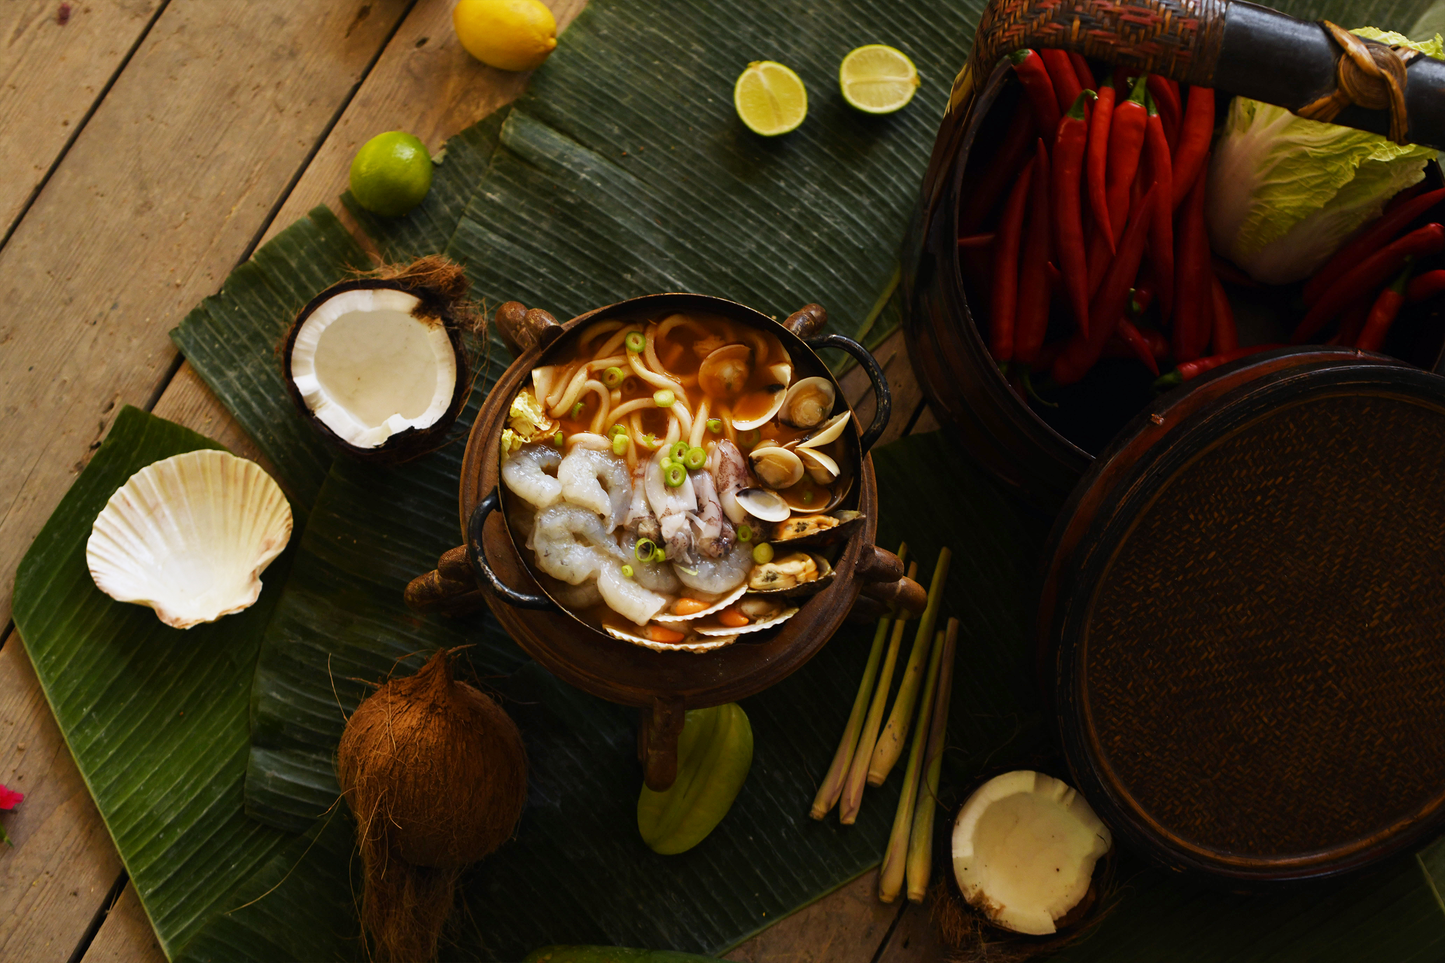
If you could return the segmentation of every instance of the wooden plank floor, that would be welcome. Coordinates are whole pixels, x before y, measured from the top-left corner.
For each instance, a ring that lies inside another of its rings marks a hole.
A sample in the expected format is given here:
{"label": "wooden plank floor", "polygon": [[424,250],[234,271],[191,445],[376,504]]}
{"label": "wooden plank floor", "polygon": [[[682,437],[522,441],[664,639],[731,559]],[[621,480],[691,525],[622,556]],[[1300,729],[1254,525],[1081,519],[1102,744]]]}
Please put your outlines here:
{"label": "wooden plank floor", "polygon": [[[207,434],[247,457],[258,457],[246,435],[176,353],[166,333],[261,243],[316,204],[327,203],[349,224],[339,200],[355,148],[378,131],[406,128],[435,150],[450,136],[517,96],[528,79],[477,64],[455,43],[448,4],[433,0],[109,0],[93,3],[9,0],[0,5],[0,166],[16,174],[0,183],[0,400],[0,671],[0,781],[28,795],[4,820],[15,848],[0,850],[0,959],[10,961],[163,961],[148,920],[47,706],[22,643],[9,621],[14,567],[103,436],[121,404],[134,404]],[[728,955],[738,961],[912,961],[942,958],[922,908],[879,905],[871,872],[777,924]],[[933,427],[897,337],[877,352],[895,394],[891,435]],[[587,0],[548,0],[563,28]],[[869,413],[865,378],[853,371],[844,388]]]}

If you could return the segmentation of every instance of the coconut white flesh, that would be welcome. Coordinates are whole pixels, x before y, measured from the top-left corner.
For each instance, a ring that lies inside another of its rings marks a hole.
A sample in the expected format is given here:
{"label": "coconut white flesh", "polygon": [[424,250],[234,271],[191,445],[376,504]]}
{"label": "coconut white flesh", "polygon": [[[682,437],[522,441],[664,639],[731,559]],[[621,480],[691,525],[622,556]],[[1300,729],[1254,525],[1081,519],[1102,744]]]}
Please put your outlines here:
{"label": "coconut white flesh", "polygon": [[454,348],[442,323],[412,316],[420,300],[411,294],[386,288],[348,290],[320,304],[302,324],[291,349],[291,375],[308,408],[344,442],[362,449],[377,448],[394,435],[410,428],[424,429],[438,422],[449,408],[456,388],[457,364]]}
{"label": "coconut white flesh", "polygon": [[148,605],[166,625],[183,629],[243,610],[257,600],[261,589],[260,573],[286,546],[292,530],[292,512],[279,486],[257,464],[216,449],[181,454],[152,464],[131,476],[111,497],[95,521],[86,548],[87,565],[98,588],[116,600]]}
{"label": "coconut white flesh", "polygon": [[1111,834],[1077,791],[1061,781],[1033,771],[1017,771],[998,776],[981,786],[967,801],[955,821],[952,849],[955,876],[965,900],[1001,927],[1024,934],[1043,935],[1056,933],[1056,923],[1079,903],[1087,893],[1096,861],[1111,848]]}

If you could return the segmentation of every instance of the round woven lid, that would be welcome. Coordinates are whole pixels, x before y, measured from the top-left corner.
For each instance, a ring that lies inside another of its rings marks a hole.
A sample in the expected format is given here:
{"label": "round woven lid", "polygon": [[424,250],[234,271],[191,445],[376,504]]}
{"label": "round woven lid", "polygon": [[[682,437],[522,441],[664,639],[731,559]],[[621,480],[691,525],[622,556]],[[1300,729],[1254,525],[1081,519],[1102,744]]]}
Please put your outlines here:
{"label": "round woven lid", "polygon": [[1059,662],[1065,743],[1071,760],[1113,821],[1167,863],[1235,877],[1289,878],[1338,872],[1392,852],[1440,824],[1445,798],[1445,395],[1442,378],[1382,366],[1365,382],[1325,369],[1308,376],[1242,389],[1143,449],[1136,446],[1115,498],[1093,518],[1083,565],[1070,589]]}

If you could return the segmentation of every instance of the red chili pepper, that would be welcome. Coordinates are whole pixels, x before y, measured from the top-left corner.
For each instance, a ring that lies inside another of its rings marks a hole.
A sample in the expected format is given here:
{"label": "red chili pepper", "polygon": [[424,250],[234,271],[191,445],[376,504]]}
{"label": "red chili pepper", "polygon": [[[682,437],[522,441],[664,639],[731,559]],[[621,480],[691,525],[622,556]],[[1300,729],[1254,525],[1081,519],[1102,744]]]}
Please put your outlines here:
{"label": "red chili pepper", "polygon": [[1010,54],[1009,58],[1030,102],[1040,135],[1051,136],[1057,126],[1061,113],[1049,71],[1041,54],[1029,49],[1023,49]]}
{"label": "red chili pepper", "polygon": [[1161,189],[1157,197],[1150,229],[1149,255],[1158,284],[1158,300],[1161,320],[1167,325],[1171,320],[1174,297],[1174,245],[1172,208],[1169,201],[1172,196],[1172,162],[1161,116],[1151,96],[1148,103],[1149,110],[1146,134],[1146,151],[1148,162],[1148,178],[1160,184]]}
{"label": "red chili pepper", "polygon": [[1211,269],[1208,241],[1204,225],[1205,178],[1196,177],[1176,235],[1174,300],[1172,348],[1179,361],[1191,361],[1203,354],[1209,331],[1209,319],[1212,312]]}
{"label": "red chili pepper", "polygon": [[1139,317],[1145,312],[1153,301],[1153,289],[1152,280],[1139,279],[1132,290],[1128,310],[1129,317]]}
{"label": "red chili pepper", "polygon": [[1031,158],[1019,175],[1008,198],[996,237],[993,287],[990,312],[990,351],[996,361],[1006,362],[1012,359],[1014,344],[1014,328],[1018,289],[1018,260],[1025,206],[1034,162]]}
{"label": "red chili pepper", "polygon": [[1111,250],[1117,246],[1123,231],[1123,223],[1129,210],[1129,191],[1137,172],[1146,134],[1148,111],[1144,103],[1147,77],[1142,77],[1136,82],[1129,98],[1115,107],[1109,131],[1106,177],[1106,196],[1112,235]]}
{"label": "red chili pepper", "polygon": [[1212,285],[1213,311],[1213,350],[1218,353],[1231,351],[1238,347],[1238,335],[1232,307],[1222,284],[1217,277],[1211,276]]}
{"label": "red chili pepper", "polygon": [[1254,289],[1258,289],[1265,286],[1248,275],[1231,262],[1216,255],[1212,258],[1214,274],[1224,281],[1236,286]]}
{"label": "red chili pepper", "polygon": [[1191,86],[1180,130],[1179,140],[1173,158],[1174,175],[1171,206],[1177,209],[1187,195],[1203,167],[1213,134],[1215,104],[1213,88]]}
{"label": "red chili pepper", "polygon": [[1155,382],[1155,388],[1163,388],[1182,383],[1223,365],[1257,353],[1284,347],[1285,345],[1269,343],[1237,348],[1231,351],[1201,358],[1179,364],[1175,370],[1164,375]]}
{"label": "red chili pepper", "polygon": [[1177,84],[1173,81],[1160,75],[1150,75],[1147,82],[1147,89],[1157,106],[1167,143],[1172,152],[1177,141],[1182,115],[1182,109]]}
{"label": "red chili pepper", "polygon": [[1413,265],[1413,258],[1407,258],[1405,266],[1392,283],[1379,293],[1373,304],[1363,330],[1355,344],[1359,350],[1380,351],[1390,327],[1405,301],[1405,290]]}
{"label": "red chili pepper", "polygon": [[1337,252],[1305,285],[1302,293],[1306,306],[1313,306],[1333,281],[1368,256],[1393,240],[1405,226],[1445,199],[1445,187],[1418,196],[1388,211]]}
{"label": "red chili pepper", "polygon": [[1149,206],[1153,201],[1159,185],[1152,185],[1130,213],[1117,255],[1090,306],[1090,324],[1088,337],[1076,332],[1050,371],[1056,384],[1065,385],[1076,382],[1092,368],[1127,307],[1131,287],[1138,274],[1150,223]]}
{"label": "red chili pepper", "polygon": [[1093,71],[1081,53],[1070,52],[1068,56],[1073,66],[1082,89],[1089,90],[1094,90],[1097,86]]}
{"label": "red chili pepper", "polygon": [[1049,155],[1043,139],[1038,138],[1031,180],[1028,221],[1021,257],[1014,352],[1014,359],[1025,364],[1031,364],[1042,346],[1048,322],[1050,295],[1048,271],[1051,246],[1051,215],[1049,199],[1052,185]]}
{"label": "red chili pepper", "polygon": [[1341,346],[1354,346],[1364,328],[1371,307],[1373,303],[1373,298],[1364,298],[1354,302],[1342,313],[1339,329],[1333,337],[1326,342],[1330,345]]}
{"label": "red chili pepper", "polygon": [[1406,289],[1406,301],[1413,303],[1428,299],[1445,290],[1445,270],[1439,269],[1423,273],[1410,281]]}
{"label": "red chili pepper", "polygon": [[1155,377],[1159,377],[1159,369],[1150,343],[1136,327],[1126,318],[1121,318],[1118,323],[1115,335],[1121,338],[1131,351],[1132,355],[1144,363]]}
{"label": "red chili pepper", "polygon": [[1087,174],[1088,196],[1095,223],[1107,239],[1110,252],[1114,251],[1113,234],[1110,224],[1106,191],[1106,174],[1108,134],[1112,118],[1116,93],[1112,81],[1107,78],[1098,90],[1098,98],[1090,119],[1087,150]]}
{"label": "red chili pepper", "polygon": [[1040,350],[1032,365],[1030,370],[1036,372],[1049,370],[1063,350],[1066,344],[1062,339],[1044,345]]}
{"label": "red chili pepper", "polygon": [[1002,196],[1006,195],[1010,184],[1017,175],[1035,138],[1035,123],[1031,111],[1016,111],[1001,146],[984,172],[973,184],[973,193],[960,216],[959,229],[961,235],[974,234],[985,222]]}
{"label": "red chili pepper", "polygon": [[1070,304],[1077,324],[1087,337],[1088,325],[1088,277],[1080,198],[1082,164],[1087,144],[1089,125],[1084,116],[1084,105],[1096,95],[1091,90],[1084,90],[1078,96],[1060,123],[1054,142],[1053,183],[1054,241]]}
{"label": "red chili pepper", "polygon": [[1435,254],[1445,249],[1445,227],[1436,221],[1403,236],[1365,259],[1336,279],[1309,310],[1291,337],[1291,343],[1300,344],[1311,338],[1351,302],[1384,284],[1403,266],[1407,257],[1421,257]]}
{"label": "red chili pepper", "polygon": [[1065,51],[1051,48],[1041,48],[1039,53],[1044,62],[1051,80],[1060,115],[1071,108],[1082,88],[1072,62]]}
{"label": "red chili pepper", "polygon": [[989,249],[993,244],[996,236],[993,232],[959,237],[957,241],[959,249]]}

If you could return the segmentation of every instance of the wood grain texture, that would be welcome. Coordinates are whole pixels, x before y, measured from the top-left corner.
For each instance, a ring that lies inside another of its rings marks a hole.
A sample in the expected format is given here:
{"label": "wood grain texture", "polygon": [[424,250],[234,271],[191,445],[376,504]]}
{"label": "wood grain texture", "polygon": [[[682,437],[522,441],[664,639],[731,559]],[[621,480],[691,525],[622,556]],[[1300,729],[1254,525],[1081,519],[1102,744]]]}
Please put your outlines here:
{"label": "wood grain texture", "polygon": [[[877,959],[877,963],[941,963],[949,954],[931,920],[929,904],[907,903],[903,909],[898,924],[893,930]],[[935,881],[939,871],[935,867]]]}
{"label": "wood grain texture", "polygon": [[153,414],[201,433],[227,447],[233,454],[256,461],[271,474],[275,474],[274,468],[260,452],[238,423],[194,371],[187,362],[183,362],[152,410]]}
{"label": "wood grain texture", "polygon": [[899,906],[882,904],[877,899],[877,871],[870,871],[818,901],[783,919],[726,954],[725,959],[746,963],[870,963],[900,911]]}
{"label": "wood grain texture", "polygon": [[62,24],[59,0],[8,0],[0,5],[0,171],[0,237],[4,237],[143,32],[163,0],[106,0],[102,2],[65,4],[70,9]]}
{"label": "wood grain texture", "polygon": [[403,12],[403,0],[264,0],[245,6],[196,0],[172,0],[0,254],[0,299],[8,307],[0,324],[0,447],[7,451],[0,470],[0,620],[9,618],[11,571],[124,402],[145,406],[163,384],[176,353],[166,333],[198,299],[214,291],[266,222],[270,212]]}
{"label": "wood grain texture", "polygon": [[[450,3],[422,2],[411,11],[269,227],[266,240],[319,204],[328,204],[366,247],[370,245],[340,201],[340,195],[348,188],[350,163],[357,149],[374,135],[391,130],[406,130],[421,139],[434,154],[441,149],[447,139],[520,96],[531,74],[510,72],[486,66],[469,55],[455,38]],[[586,5],[586,0],[546,0],[561,32]]]}
{"label": "wood grain texture", "polygon": [[127,883],[118,901],[109,911],[82,959],[84,963],[166,963],[166,958],[156,938],[133,885]]}
{"label": "wood grain texture", "polygon": [[[880,446],[903,436],[914,412],[923,401],[922,391],[915,377],[907,354],[902,332],[898,331],[885,339],[873,353],[887,379],[892,396],[892,413],[888,426],[874,446]],[[853,405],[861,426],[868,426],[876,409],[876,402],[867,373],[859,366],[854,366],[840,380],[844,395]]]}
{"label": "wood grain texture", "polygon": [[121,862],[45,699],[29,658],[18,635],[13,631],[0,651],[0,782],[26,794],[22,804],[2,818],[15,848],[0,850],[0,958],[10,963],[67,960],[122,872]]}

